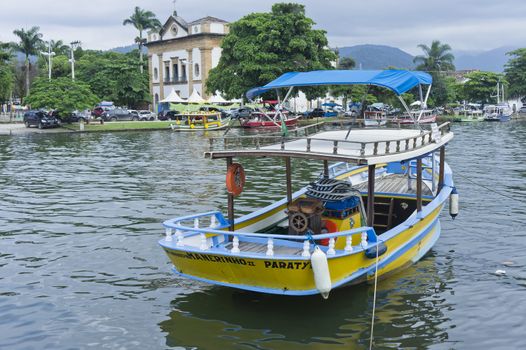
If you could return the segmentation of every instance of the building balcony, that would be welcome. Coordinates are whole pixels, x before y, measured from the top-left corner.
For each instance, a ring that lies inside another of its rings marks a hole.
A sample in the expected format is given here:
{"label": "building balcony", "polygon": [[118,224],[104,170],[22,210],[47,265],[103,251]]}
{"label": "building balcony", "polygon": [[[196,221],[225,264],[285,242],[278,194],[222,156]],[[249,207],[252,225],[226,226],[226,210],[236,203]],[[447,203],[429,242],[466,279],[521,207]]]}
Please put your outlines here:
{"label": "building balcony", "polygon": [[164,84],[168,85],[181,84],[186,84],[188,83],[188,79],[185,77],[181,77],[177,78],[172,78],[164,79]]}

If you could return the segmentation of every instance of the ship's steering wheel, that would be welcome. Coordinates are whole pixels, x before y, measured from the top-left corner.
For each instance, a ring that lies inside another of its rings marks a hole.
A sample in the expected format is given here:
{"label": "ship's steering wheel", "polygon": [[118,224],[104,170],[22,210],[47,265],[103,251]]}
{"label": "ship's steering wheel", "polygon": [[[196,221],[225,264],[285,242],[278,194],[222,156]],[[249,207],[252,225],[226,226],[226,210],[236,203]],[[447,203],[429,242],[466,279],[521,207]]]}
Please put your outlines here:
{"label": "ship's steering wheel", "polygon": [[308,219],[306,215],[302,213],[298,212],[295,212],[295,213],[291,215],[290,222],[290,223],[292,227],[296,232],[301,233],[305,232],[308,228]]}

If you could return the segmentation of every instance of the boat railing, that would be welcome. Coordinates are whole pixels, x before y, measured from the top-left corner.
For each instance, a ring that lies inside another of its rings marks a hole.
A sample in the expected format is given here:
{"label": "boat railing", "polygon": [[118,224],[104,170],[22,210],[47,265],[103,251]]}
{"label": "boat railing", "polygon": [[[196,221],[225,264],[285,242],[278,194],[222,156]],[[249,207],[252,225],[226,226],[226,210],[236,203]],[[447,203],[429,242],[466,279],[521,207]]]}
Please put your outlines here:
{"label": "boat railing", "polygon": [[[359,151],[359,157],[388,155],[388,154],[409,152],[425,146],[435,142],[433,130],[427,131],[422,131],[419,135],[398,139],[377,140],[372,142],[364,142],[345,140],[339,140],[310,137],[288,137],[269,135],[253,136],[248,138],[255,144],[257,150],[261,149],[264,143],[271,141],[269,144],[280,145],[281,151],[287,151],[287,142],[302,140],[306,142],[304,152],[309,152],[318,153],[314,150],[313,143],[318,143],[317,149],[331,149],[333,155],[346,154],[341,153],[342,149],[347,150],[351,149]],[[442,137],[450,131],[450,123],[446,122],[437,127],[440,134]],[[241,144],[242,137],[235,137],[232,143],[236,146]],[[222,138],[224,141],[224,150],[230,150],[229,147],[228,139]],[[214,139],[210,139],[210,152],[214,152]],[[293,143],[293,151],[298,151],[298,145]],[[324,147],[319,147],[321,144],[329,144]]]}
{"label": "boat railing", "polygon": [[[289,235],[266,233],[245,232],[235,231],[228,231],[229,224],[220,211],[213,211],[199,214],[186,216],[165,221],[163,224],[165,228],[165,241],[172,242],[175,238],[176,246],[181,248],[185,246],[185,239],[193,237],[199,237],[199,245],[198,249],[201,251],[207,251],[220,243],[220,238],[224,238],[222,242],[232,242],[232,248],[229,249],[231,253],[237,254],[241,253],[240,238],[249,239],[259,239],[266,243],[267,248],[265,253],[260,255],[270,256],[274,256],[274,248],[275,240],[283,242],[286,241],[289,245],[291,241],[303,242],[303,247],[302,256],[306,257],[310,256],[311,242],[315,241],[328,239],[327,255],[331,256],[335,255],[348,254],[355,251],[368,249],[374,246],[378,243],[378,237],[372,227],[365,226],[357,228],[339,232],[309,235]],[[334,247],[336,238],[345,236],[346,242],[344,249],[336,251]],[[352,246],[352,237],[355,235],[360,235],[360,241],[359,245]],[[255,254],[257,253],[247,251],[246,253]]]}
{"label": "boat railing", "polygon": [[[280,131],[278,132],[267,133],[255,135],[249,135],[214,137],[209,138],[209,148],[210,152],[214,150],[216,146],[222,142],[224,151],[230,147],[239,147],[244,146],[243,141],[251,141],[250,143],[258,148],[264,145],[274,143],[276,139],[282,139],[284,134]],[[318,132],[322,129],[324,122],[321,122],[313,124],[291,129],[288,129],[288,134],[293,136],[299,139],[302,134],[305,137]],[[290,137],[286,138],[290,140]]]}

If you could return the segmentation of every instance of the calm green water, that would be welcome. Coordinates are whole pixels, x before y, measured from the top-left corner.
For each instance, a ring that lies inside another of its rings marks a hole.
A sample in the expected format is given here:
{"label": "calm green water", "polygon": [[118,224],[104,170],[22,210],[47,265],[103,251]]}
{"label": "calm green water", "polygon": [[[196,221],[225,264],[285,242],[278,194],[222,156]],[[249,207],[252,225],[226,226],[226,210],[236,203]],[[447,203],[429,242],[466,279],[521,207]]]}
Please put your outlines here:
{"label": "calm green water", "polygon": [[[202,134],[161,132],[138,132],[77,135],[36,135],[24,137],[0,137],[0,349],[157,349],[180,348],[218,349],[354,349],[368,346],[373,289],[369,285],[334,291],[326,302],[319,297],[293,298],[265,296],[195,283],[172,275],[168,261],[156,241],[164,234],[160,223],[167,218],[225,207],[224,162],[205,160],[201,154],[209,144]],[[420,262],[401,273],[379,283],[377,303],[375,335],[376,348],[489,349],[526,349],[526,153],[526,124],[513,122],[498,124],[454,125],[456,137],[446,152],[461,196],[461,214],[453,222],[444,211],[442,217],[442,236],[430,254]],[[244,162],[249,185],[237,204],[242,213],[272,202],[274,196],[284,195],[284,185],[275,183],[276,176],[283,176],[279,161],[266,160]],[[320,171],[318,166],[297,160],[293,165],[298,186]],[[504,277],[493,274],[498,269],[506,270]]]}

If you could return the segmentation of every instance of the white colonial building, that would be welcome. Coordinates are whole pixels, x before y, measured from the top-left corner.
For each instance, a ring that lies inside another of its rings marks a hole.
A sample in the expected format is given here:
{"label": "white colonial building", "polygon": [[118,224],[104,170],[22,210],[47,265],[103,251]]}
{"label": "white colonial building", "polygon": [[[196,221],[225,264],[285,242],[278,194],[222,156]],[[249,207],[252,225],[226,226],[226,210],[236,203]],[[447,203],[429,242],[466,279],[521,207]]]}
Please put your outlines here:
{"label": "white colonial building", "polygon": [[149,32],[147,41],[150,85],[154,112],[158,109],[159,101],[166,97],[174,89],[183,98],[187,98],[195,88],[204,99],[208,97],[205,87],[206,80],[210,69],[218,65],[221,54],[220,43],[229,30],[227,21],[208,16],[188,23],[174,12],[168,19],[159,32]]}

